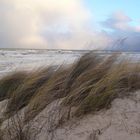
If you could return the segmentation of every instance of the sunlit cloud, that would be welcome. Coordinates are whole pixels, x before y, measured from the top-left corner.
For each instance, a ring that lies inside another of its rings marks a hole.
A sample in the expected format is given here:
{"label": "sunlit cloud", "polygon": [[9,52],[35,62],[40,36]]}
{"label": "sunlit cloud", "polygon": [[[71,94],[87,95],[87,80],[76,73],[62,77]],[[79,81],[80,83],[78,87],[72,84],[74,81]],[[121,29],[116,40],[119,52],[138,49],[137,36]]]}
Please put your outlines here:
{"label": "sunlit cloud", "polygon": [[104,28],[109,29],[111,30],[110,37],[111,41],[112,40],[110,44],[108,44],[108,49],[112,50],[135,51],[140,50],[140,30],[139,25],[135,25],[135,26],[130,23],[134,21],[133,20],[123,12],[117,11],[107,18],[105,21],[101,22],[101,24]]}
{"label": "sunlit cloud", "polygon": [[[59,1],[53,0],[10,0],[12,1],[7,0],[0,0],[0,4],[2,8],[0,10],[1,16],[1,20],[0,24],[1,32],[0,34],[1,38],[1,46],[6,47],[19,47],[17,46],[24,47],[46,47],[47,49],[48,42],[49,44],[48,40],[51,41],[57,40],[56,36],[57,37],[62,35],[62,37],[68,34],[69,34],[69,30],[76,31],[81,30],[88,21],[90,18],[90,13],[85,9],[80,0],[72,0],[70,1],[64,0]],[[51,36],[47,38],[47,34]]]}
{"label": "sunlit cloud", "polygon": [[[93,24],[94,18],[94,12],[91,12],[85,5],[84,0],[59,0],[61,1],[55,0],[0,0],[0,47],[3,48],[11,47],[16,48],[31,48],[66,49],[104,49],[109,46],[110,47],[117,39],[126,37],[126,35],[131,37],[133,33],[133,35],[139,34],[140,30],[140,26],[132,26],[131,23],[133,20],[123,12],[116,12],[111,14],[106,20],[101,22],[100,30],[97,26],[96,27],[97,23]],[[113,31],[108,33],[108,29]]]}
{"label": "sunlit cloud", "polygon": [[132,21],[132,19],[123,12],[122,11],[118,11],[118,12],[113,13],[106,21],[102,22],[102,25],[107,28],[114,29],[112,30],[117,30],[125,32],[140,32],[140,27],[138,26],[133,26],[130,24]]}

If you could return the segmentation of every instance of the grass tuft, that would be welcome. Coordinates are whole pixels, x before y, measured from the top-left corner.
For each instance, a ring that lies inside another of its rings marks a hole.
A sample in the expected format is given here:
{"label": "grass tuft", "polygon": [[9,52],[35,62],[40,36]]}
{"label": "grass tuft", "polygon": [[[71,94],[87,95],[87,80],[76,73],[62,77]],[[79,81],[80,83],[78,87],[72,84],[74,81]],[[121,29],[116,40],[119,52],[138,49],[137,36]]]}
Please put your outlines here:
{"label": "grass tuft", "polygon": [[7,107],[7,111],[6,113],[10,115],[14,113],[18,110],[19,110],[25,106],[28,105],[28,104],[33,96],[36,94],[40,87],[48,81],[54,71],[53,67],[49,67],[49,68],[38,70],[35,71],[28,74],[24,80],[21,86],[16,89],[13,93],[13,96],[11,97]]}
{"label": "grass tuft", "polygon": [[25,72],[14,72],[16,73],[12,73],[6,76],[1,79],[0,80],[0,101],[4,100],[5,99],[10,98],[14,92],[18,87],[21,87],[21,85],[23,82],[23,81],[27,75],[26,74]]}
{"label": "grass tuft", "polygon": [[91,52],[84,55],[74,63],[68,66],[64,65],[55,68],[51,67],[27,73],[19,72],[13,74],[5,77],[0,80],[0,101],[6,98],[10,98],[7,108],[6,114],[12,115],[27,105],[28,107],[26,114],[26,122],[32,119],[39,113],[48,105],[54,101],[58,99],[63,99],[62,104],[63,107],[75,107],[74,114],[76,116],[82,116],[86,114],[91,112],[95,112],[105,108],[109,108],[113,100],[117,98],[128,96],[128,92],[133,92],[140,89],[140,64],[136,62],[133,64],[131,60],[122,59],[121,54],[115,54],[108,56],[100,56],[97,54]]}

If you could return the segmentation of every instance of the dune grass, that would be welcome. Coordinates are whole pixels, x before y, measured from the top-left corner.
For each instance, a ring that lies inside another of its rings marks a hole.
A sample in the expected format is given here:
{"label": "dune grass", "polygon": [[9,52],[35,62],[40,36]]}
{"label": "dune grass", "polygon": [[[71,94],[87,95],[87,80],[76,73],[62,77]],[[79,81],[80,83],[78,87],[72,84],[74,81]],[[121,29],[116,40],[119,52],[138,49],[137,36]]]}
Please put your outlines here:
{"label": "dune grass", "polygon": [[[123,64],[117,66],[113,66],[113,68],[109,70],[107,74],[101,79],[96,83],[93,85],[89,93],[79,104],[77,109],[75,113],[76,116],[80,116],[87,113],[92,112],[98,111],[104,108],[109,108],[111,104],[111,103],[115,98],[127,96],[129,92],[132,92],[139,89],[140,87],[140,77],[136,74],[133,73],[138,71],[138,67],[134,67],[132,70],[127,64],[123,63]],[[140,67],[139,70],[140,72]]]}
{"label": "dune grass", "polygon": [[45,69],[36,70],[33,72],[28,73],[28,77],[27,75],[26,78],[25,77],[23,83],[19,86],[18,87],[13,93],[13,95],[9,101],[7,108],[7,110],[6,114],[7,114],[11,115],[12,111],[13,113],[16,112],[18,110],[19,110],[25,106],[30,102],[30,100],[34,94],[38,91],[41,86],[48,81],[54,71],[54,68],[53,67],[49,67]]}
{"label": "dune grass", "polygon": [[6,76],[1,79],[0,80],[0,101],[4,100],[5,99],[10,98],[14,92],[19,86],[20,85],[21,85],[27,75],[26,72],[14,72],[16,73],[12,73]]}
{"label": "dune grass", "polygon": [[113,100],[116,98],[128,96],[128,93],[135,91],[140,89],[140,64],[136,62],[135,64],[131,61],[120,59],[120,54],[115,54],[108,56],[100,56],[91,52],[84,55],[71,65],[63,65],[56,68],[50,67],[43,69],[35,71],[29,72],[28,74],[21,72],[20,74],[19,72],[5,77],[0,80],[0,99],[10,98],[7,108],[6,114],[13,115],[17,111],[28,105],[28,109],[26,115],[26,122],[33,118],[44,109],[44,108],[55,100],[59,99],[63,99],[62,103],[62,107],[75,107],[74,116],[82,116],[86,114],[91,112],[95,112],[105,108],[109,108]]}
{"label": "dune grass", "polygon": [[61,66],[54,72],[56,73],[53,73],[52,77],[40,88],[37,92],[30,102],[28,106],[27,114],[25,120],[26,121],[27,121],[33,118],[34,117],[49,104],[55,100],[62,98],[66,96],[64,89],[65,89],[64,85],[66,78],[66,77],[70,70],[69,68],[63,68],[63,66]]}

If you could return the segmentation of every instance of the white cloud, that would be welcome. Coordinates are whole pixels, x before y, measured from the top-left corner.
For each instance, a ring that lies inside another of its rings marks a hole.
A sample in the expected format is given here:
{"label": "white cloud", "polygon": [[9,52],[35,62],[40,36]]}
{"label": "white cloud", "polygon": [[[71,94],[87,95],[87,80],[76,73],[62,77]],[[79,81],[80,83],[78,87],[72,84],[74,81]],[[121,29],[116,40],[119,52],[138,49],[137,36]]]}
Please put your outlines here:
{"label": "white cloud", "polygon": [[0,16],[2,17],[0,20],[0,28],[1,32],[0,34],[1,38],[0,38],[2,43],[0,44],[3,45],[5,47],[19,47],[19,46],[23,47],[26,45],[31,45],[35,42],[30,41],[32,37],[37,39],[35,43],[40,42],[41,42],[41,40],[38,34],[39,29],[37,23],[37,16],[34,15],[33,11],[26,9],[26,7],[20,7],[19,2],[20,1],[12,0],[10,1],[6,0],[2,1],[2,0],[0,2],[1,7],[3,7],[0,11],[1,15]]}
{"label": "white cloud", "polygon": [[108,32],[108,39],[109,37],[111,41],[110,42],[108,45],[108,49],[128,51],[136,51],[140,50],[140,26],[138,25],[134,25],[131,23],[135,22],[128,16],[123,12],[119,12],[121,11],[114,13],[105,20],[106,21],[101,22],[101,25],[103,25],[104,29],[109,29],[110,32],[111,30],[110,35]]}
{"label": "white cloud", "polygon": [[52,48],[75,49],[102,49],[106,47],[110,44],[115,40],[124,36],[127,34],[131,36],[132,32],[140,32],[140,26],[133,26],[129,23],[133,20],[122,12],[117,12],[115,13],[105,21],[101,24],[106,28],[115,30],[112,34],[110,34],[104,31],[97,31],[94,25],[90,29],[87,25],[93,21],[93,16],[90,12],[85,6],[83,2],[85,0],[59,0],[61,1],[55,0],[0,0],[0,47],[35,48],[47,48],[52,49]]}
{"label": "white cloud", "polygon": [[104,34],[95,30],[88,29],[87,26],[91,19],[92,15],[84,5],[83,0],[59,0],[61,1],[55,0],[0,0],[0,16],[2,17],[0,20],[0,37],[1,47],[22,47],[31,48],[29,47],[38,48],[52,48],[75,49],[82,49],[88,46],[92,41],[92,48],[96,49],[97,48],[101,48],[110,42],[110,38],[105,34]]}
{"label": "white cloud", "polygon": [[102,26],[103,25],[108,28],[115,30],[128,32],[140,32],[140,27],[138,26],[133,26],[129,24],[132,22],[132,19],[125,14],[124,12],[120,11],[113,13],[106,21],[102,22]]}

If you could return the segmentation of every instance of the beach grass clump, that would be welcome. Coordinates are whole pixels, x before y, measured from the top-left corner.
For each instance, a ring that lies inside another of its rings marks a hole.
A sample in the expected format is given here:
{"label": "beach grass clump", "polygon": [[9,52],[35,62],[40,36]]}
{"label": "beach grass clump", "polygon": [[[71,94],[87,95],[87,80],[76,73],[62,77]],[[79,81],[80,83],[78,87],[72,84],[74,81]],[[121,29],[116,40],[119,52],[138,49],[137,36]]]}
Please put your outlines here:
{"label": "beach grass clump", "polygon": [[40,88],[35,95],[36,96],[33,96],[28,106],[28,107],[26,118],[25,120],[29,120],[36,116],[39,113],[48,105],[54,101],[58,99],[62,98],[66,96],[64,91],[65,87],[64,89],[64,85],[66,78],[67,74],[68,74],[70,69],[68,68],[63,68],[63,66],[61,66],[54,72],[56,73],[53,73],[52,77]]}
{"label": "beach grass clump", "polygon": [[[12,76],[12,79],[6,80],[8,84],[0,85],[0,90],[4,93],[3,97],[7,97],[7,94],[10,98],[7,107],[7,114],[11,115],[15,112],[18,111],[27,105],[26,119],[24,120],[28,121],[32,119],[41,112],[44,108],[55,100],[62,99],[61,107],[71,108],[74,107],[73,116],[82,116],[91,112],[95,113],[95,112],[100,110],[109,108],[113,100],[117,98],[122,98],[128,96],[130,92],[133,92],[140,89],[140,64],[126,59],[123,59],[119,53],[115,53],[111,55],[107,55],[101,56],[92,52],[84,55],[72,64],[68,65],[60,65],[62,66],[44,68],[40,70],[28,72],[26,76],[22,74],[17,77],[16,74]],[[18,81],[15,87],[12,82],[14,78],[18,78],[19,77],[23,77],[23,79]],[[5,77],[0,80],[0,83],[4,83],[2,79],[8,79]]]}
{"label": "beach grass clump", "polygon": [[10,98],[15,90],[19,87],[21,87],[22,84],[26,76],[27,76],[26,72],[17,72],[9,74],[6,76],[1,78],[0,81],[0,101],[2,101],[2,100]]}
{"label": "beach grass clump", "polygon": [[118,64],[108,71],[108,73],[92,87],[89,93],[79,104],[75,113],[76,116],[80,116],[86,114],[90,112],[95,112],[106,108],[106,109],[110,107],[112,101],[116,98],[129,96],[129,93],[137,90],[140,89],[140,67],[134,66],[133,68],[128,64],[123,63],[122,65],[118,65]]}
{"label": "beach grass clump", "polygon": [[20,86],[13,92],[13,96],[10,99],[8,103],[6,114],[12,115],[10,114],[13,113],[14,113],[19,110],[25,106],[29,103],[31,99],[34,95],[39,89],[43,84],[47,83],[47,82],[51,76],[54,71],[54,68],[52,67],[47,67],[49,68],[42,69],[38,69],[32,72],[28,73],[28,77],[27,75],[23,82],[21,86]]}
{"label": "beach grass clump", "polygon": [[99,61],[94,62],[94,65],[90,65],[92,66],[88,69],[88,68],[83,72],[81,74],[73,83],[73,84],[69,93],[65,99],[63,103],[65,105],[77,105],[88,95],[92,88],[94,88],[95,84],[97,83],[104,77],[114,64],[114,61],[115,63],[118,57],[118,54],[115,55],[111,56],[110,56],[106,58],[103,58]]}
{"label": "beach grass clump", "polygon": [[75,83],[78,78],[89,70],[93,69],[96,65],[100,63],[102,59],[97,55],[92,53],[91,51],[90,53],[88,53],[82,56],[71,66],[71,70],[68,74],[66,78],[66,80],[64,84],[66,94],[70,94],[69,93],[73,87],[74,84],[75,86]]}
{"label": "beach grass clump", "polygon": [[29,104],[29,110],[27,114],[27,120],[34,117],[49,104],[53,102],[55,100],[67,97],[68,96],[75,81],[83,72],[89,69],[91,69],[91,67],[96,65],[101,59],[99,56],[91,53],[87,53],[79,59],[73,64],[69,66],[65,66],[63,65],[58,68],[53,75],[46,84],[43,85],[35,96],[34,96]]}

